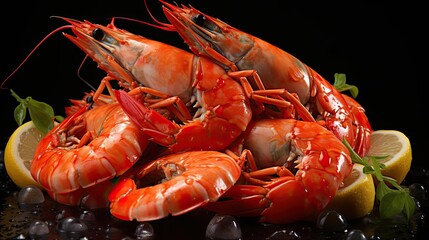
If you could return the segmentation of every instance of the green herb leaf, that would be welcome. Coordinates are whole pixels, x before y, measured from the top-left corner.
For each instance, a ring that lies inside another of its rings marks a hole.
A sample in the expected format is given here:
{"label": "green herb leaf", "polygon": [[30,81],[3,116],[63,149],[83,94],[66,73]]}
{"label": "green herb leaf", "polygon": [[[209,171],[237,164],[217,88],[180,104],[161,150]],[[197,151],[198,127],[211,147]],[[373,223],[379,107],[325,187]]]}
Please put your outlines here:
{"label": "green herb leaf", "polygon": [[26,116],[27,107],[26,104],[22,103],[20,103],[14,110],[14,116],[15,120],[20,127],[22,125],[24,120]]}
{"label": "green herb leaf", "polygon": [[354,163],[358,163],[364,165],[364,166],[368,166],[368,162],[367,162],[358,155],[353,149],[350,145],[345,138],[343,138],[342,143],[346,146],[349,151],[351,158]]}
{"label": "green herb leaf", "polygon": [[384,182],[385,181],[381,181],[377,186],[376,191],[376,198],[380,201],[382,200],[384,196],[392,191],[393,190],[389,188]]}
{"label": "green herb leaf", "polygon": [[45,134],[54,127],[54,113],[53,108],[49,105],[45,103],[41,102],[35,100],[30,97],[28,97],[28,108],[30,115],[31,118],[36,127]]}
{"label": "green herb leaf", "polygon": [[404,212],[408,219],[410,219],[412,216],[415,210],[416,204],[413,198],[413,197],[410,196],[409,193],[407,195],[405,192],[404,197],[405,201],[404,208]]}
{"label": "green herb leaf", "polygon": [[370,166],[364,165],[363,172],[363,173],[368,174],[375,174],[375,173],[374,169]]}
{"label": "green herb leaf", "polygon": [[340,92],[343,92],[349,90],[353,98],[356,98],[358,94],[358,88],[354,85],[352,85],[346,84],[346,75],[342,73],[335,73],[334,76],[334,82],[333,86]]}
{"label": "green herb leaf", "polygon": [[399,190],[403,190],[403,188],[397,183],[395,179],[390,177],[384,176],[383,177],[383,181],[388,183],[390,184],[394,187]]}
{"label": "green herb leaf", "polygon": [[60,116],[55,116],[53,108],[49,105],[43,102],[35,100],[30,97],[24,99],[20,98],[12,89],[10,91],[12,96],[19,102],[19,105],[15,108],[14,112],[14,116],[15,120],[19,126],[21,126],[26,117],[27,110],[29,111],[30,117],[33,122],[38,129],[42,132],[46,134],[48,132],[53,128],[55,119],[64,119]]}
{"label": "green herb leaf", "polygon": [[381,199],[379,207],[380,213],[380,217],[383,218],[388,218],[401,213],[405,207],[405,200],[403,192],[397,191],[399,190],[395,190],[388,193]]}
{"label": "green herb leaf", "polygon": [[57,122],[62,122],[64,119],[64,117],[59,115],[57,115],[56,114],[55,119]]}
{"label": "green herb leaf", "polygon": [[14,118],[18,125],[19,126],[21,126],[26,116],[27,104],[27,102],[23,99],[18,96],[11,88],[10,90],[11,94],[20,104],[15,108],[14,113]]}

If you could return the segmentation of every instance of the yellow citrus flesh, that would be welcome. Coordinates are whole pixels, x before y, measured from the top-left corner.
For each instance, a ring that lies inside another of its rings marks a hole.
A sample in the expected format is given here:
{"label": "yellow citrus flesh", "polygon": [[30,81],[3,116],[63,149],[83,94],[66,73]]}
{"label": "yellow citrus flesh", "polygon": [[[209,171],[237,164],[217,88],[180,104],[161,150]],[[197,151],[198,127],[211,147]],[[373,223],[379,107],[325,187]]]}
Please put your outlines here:
{"label": "yellow citrus flesh", "polygon": [[363,165],[358,164],[354,164],[352,172],[348,177],[344,179],[344,183],[338,190],[336,195],[326,208],[330,210],[335,210],[344,215],[348,219],[354,219],[363,217],[369,214],[373,210],[375,198],[375,188],[373,180],[371,174],[363,174]]}
{"label": "yellow citrus flesh", "polygon": [[412,154],[411,145],[409,140],[407,136],[401,132],[396,130],[378,130],[371,133],[370,146],[367,156],[387,156],[386,158],[380,159],[380,162],[385,164],[385,168],[381,170],[382,174],[389,177],[395,179],[398,183],[402,182],[408,173],[410,169],[412,160]]}
{"label": "yellow citrus flesh", "polygon": [[13,133],[10,137],[6,145],[4,153],[4,158],[6,170],[9,176],[14,183],[21,188],[27,186],[31,185],[36,186],[42,189],[44,188],[34,180],[30,173],[30,164],[33,158],[34,153],[37,145],[44,135],[43,133],[38,130],[35,126],[31,120],[18,127]]}

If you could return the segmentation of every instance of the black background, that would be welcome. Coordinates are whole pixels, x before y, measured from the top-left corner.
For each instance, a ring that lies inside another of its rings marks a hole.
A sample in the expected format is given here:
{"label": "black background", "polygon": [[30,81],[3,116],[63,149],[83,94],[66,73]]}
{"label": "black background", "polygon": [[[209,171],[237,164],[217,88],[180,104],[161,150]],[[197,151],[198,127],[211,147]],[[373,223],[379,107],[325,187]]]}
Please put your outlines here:
{"label": "black background", "polygon": [[[429,131],[426,115],[428,77],[426,69],[427,20],[422,6],[412,5],[394,5],[376,6],[348,3],[344,5],[313,5],[307,2],[295,3],[291,7],[288,2],[276,1],[261,1],[256,4],[249,1],[218,1],[176,1],[180,3],[187,3],[242,30],[252,34],[284,49],[318,72],[332,83],[334,73],[345,73],[349,84],[357,85],[360,91],[357,100],[366,110],[374,130],[385,129],[399,130],[410,138],[413,152],[413,167],[428,166],[425,148]],[[58,1],[47,3],[32,1],[25,3],[18,1],[8,2],[9,8],[1,8],[1,55],[0,80],[3,81],[20,63],[38,42],[54,29],[65,24],[62,20],[49,17],[55,15],[104,24],[109,22],[108,18],[119,16],[151,21],[143,1],[115,1],[113,6],[101,1],[79,1]],[[79,67],[85,54],[58,32],[42,44],[21,68],[9,80],[3,88],[11,88],[22,98],[29,96],[52,105],[57,114],[63,115],[63,108],[68,105],[69,98],[81,98],[89,89],[77,76]],[[0,126],[1,146],[5,146],[8,138],[17,126],[13,118],[13,110],[17,104],[7,89],[1,89],[0,96],[1,126]],[[182,40],[173,32],[167,32],[132,22],[117,21],[116,26],[138,34],[187,49]],[[101,79],[105,74],[91,61],[87,61],[80,74],[87,79]],[[160,2],[150,0],[150,11],[158,18],[164,21]]]}

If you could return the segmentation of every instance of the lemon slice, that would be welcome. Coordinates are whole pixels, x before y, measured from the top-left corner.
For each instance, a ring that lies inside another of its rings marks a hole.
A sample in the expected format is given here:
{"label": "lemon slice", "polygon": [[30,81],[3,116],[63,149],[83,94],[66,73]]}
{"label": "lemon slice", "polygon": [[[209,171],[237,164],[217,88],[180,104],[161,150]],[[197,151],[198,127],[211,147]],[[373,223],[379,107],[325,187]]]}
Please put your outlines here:
{"label": "lemon slice", "polygon": [[375,199],[375,188],[373,180],[371,174],[363,174],[363,165],[359,164],[354,164],[352,172],[349,176],[345,178],[343,182],[344,184],[339,188],[337,193],[333,199],[326,208],[329,210],[335,210],[340,213],[344,215],[348,219],[354,219],[363,217],[369,214],[373,210]]}
{"label": "lemon slice", "polygon": [[6,170],[9,176],[14,183],[18,186],[22,188],[31,185],[39,187],[40,189],[44,188],[32,178],[30,171],[30,164],[33,158],[34,153],[37,145],[44,135],[43,133],[36,128],[32,121],[29,121],[18,127],[13,133],[10,137],[6,145],[4,153],[4,159]]}
{"label": "lemon slice", "polygon": [[412,154],[411,145],[409,140],[407,136],[403,133],[399,131],[395,130],[377,130],[372,133],[370,137],[370,147],[368,151],[367,156],[388,156],[380,160],[380,162],[385,164],[385,168],[380,171],[385,176],[393,178],[399,183],[403,181],[410,169],[412,160]]}

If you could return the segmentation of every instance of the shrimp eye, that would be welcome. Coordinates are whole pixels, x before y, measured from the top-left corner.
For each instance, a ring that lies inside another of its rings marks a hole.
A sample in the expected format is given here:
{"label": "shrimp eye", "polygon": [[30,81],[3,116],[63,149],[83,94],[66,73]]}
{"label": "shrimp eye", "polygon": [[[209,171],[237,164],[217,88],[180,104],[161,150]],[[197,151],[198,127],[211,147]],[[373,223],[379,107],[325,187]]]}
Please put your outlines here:
{"label": "shrimp eye", "polygon": [[192,19],[194,23],[201,27],[211,31],[214,32],[222,32],[222,30],[216,25],[217,24],[211,21],[211,20],[206,18],[203,14],[198,14]]}
{"label": "shrimp eye", "polygon": [[206,21],[206,17],[202,14],[200,14],[196,15],[193,19],[193,22],[197,24],[199,26],[203,27],[205,25]]}
{"label": "shrimp eye", "polygon": [[88,96],[86,99],[86,103],[93,103],[94,101],[93,100],[93,96]]}
{"label": "shrimp eye", "polygon": [[99,28],[95,28],[92,33],[92,37],[96,40],[100,41],[104,38],[105,34],[103,30]]}

